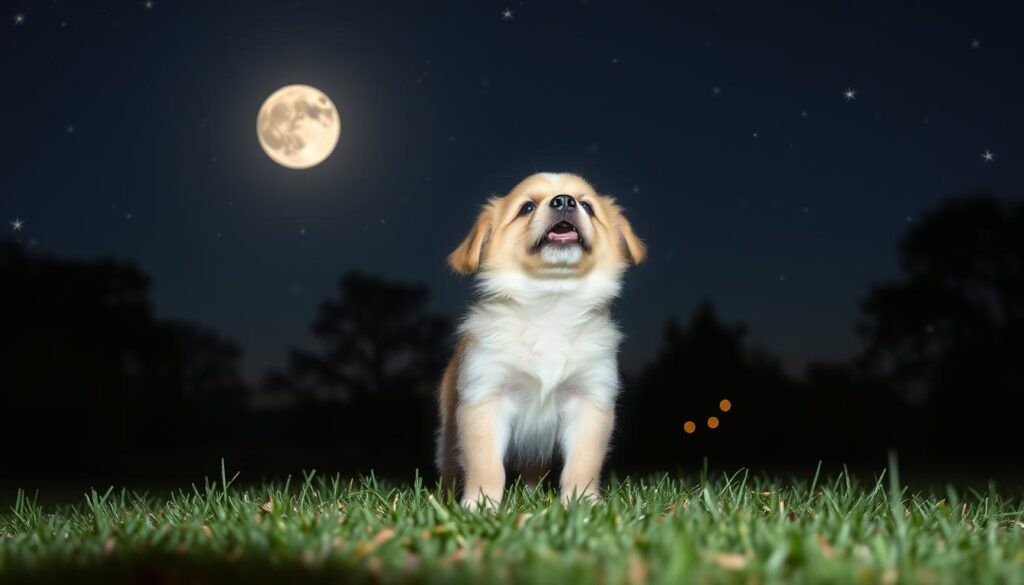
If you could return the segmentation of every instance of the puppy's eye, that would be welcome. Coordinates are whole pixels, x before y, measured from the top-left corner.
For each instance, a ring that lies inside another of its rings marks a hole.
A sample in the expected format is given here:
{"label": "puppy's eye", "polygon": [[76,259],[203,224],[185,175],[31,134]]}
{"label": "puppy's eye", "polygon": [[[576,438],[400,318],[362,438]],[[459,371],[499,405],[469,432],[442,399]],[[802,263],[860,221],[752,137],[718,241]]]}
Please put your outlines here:
{"label": "puppy's eye", "polygon": [[531,201],[524,204],[519,211],[519,215],[522,216],[527,215],[531,213],[536,209],[536,204]]}
{"label": "puppy's eye", "polygon": [[585,201],[581,201],[580,204],[584,209],[589,216],[594,216],[594,210],[591,204]]}

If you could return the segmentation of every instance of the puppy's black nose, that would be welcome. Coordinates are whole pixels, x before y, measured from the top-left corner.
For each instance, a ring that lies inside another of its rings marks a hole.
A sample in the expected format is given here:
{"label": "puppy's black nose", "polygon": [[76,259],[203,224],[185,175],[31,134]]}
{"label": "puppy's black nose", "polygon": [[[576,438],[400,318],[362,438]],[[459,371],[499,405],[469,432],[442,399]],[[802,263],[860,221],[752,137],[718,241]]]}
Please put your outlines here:
{"label": "puppy's black nose", "polygon": [[576,208],[577,204],[576,200],[571,196],[566,194],[560,194],[553,198],[550,204],[551,207],[557,210],[565,212],[574,210]]}

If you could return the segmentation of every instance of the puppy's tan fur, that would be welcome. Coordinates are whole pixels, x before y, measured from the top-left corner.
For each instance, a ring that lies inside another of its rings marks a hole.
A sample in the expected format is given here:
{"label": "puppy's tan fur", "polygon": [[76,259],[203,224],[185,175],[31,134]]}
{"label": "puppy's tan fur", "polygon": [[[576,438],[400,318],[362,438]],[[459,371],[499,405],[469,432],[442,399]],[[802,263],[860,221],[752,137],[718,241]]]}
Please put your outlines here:
{"label": "puppy's tan fur", "polygon": [[[555,449],[561,450],[565,463],[559,482],[563,497],[594,496],[614,424],[614,404],[618,386],[616,356],[619,334],[609,315],[609,304],[619,291],[621,277],[628,265],[642,262],[647,250],[612,197],[600,195],[584,179],[572,174],[539,173],[524,180],[505,196],[487,201],[471,231],[447,260],[457,272],[476,275],[478,298],[459,329],[459,340],[440,387],[439,402],[441,425],[438,437],[438,464],[444,486],[455,486],[461,469],[464,504],[500,502],[505,484],[505,461],[510,459],[528,483],[537,481]],[[559,221],[568,221],[578,235],[579,243],[557,241],[549,233]],[[569,195],[576,204],[571,213],[551,205],[557,195]],[[524,214],[526,203],[533,203],[535,210]]]}

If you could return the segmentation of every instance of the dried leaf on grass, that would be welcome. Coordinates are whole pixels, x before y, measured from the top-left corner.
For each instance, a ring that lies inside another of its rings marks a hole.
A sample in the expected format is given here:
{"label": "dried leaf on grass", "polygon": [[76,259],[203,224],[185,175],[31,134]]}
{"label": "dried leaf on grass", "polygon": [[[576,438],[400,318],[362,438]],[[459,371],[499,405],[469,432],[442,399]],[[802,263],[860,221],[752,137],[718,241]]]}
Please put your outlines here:
{"label": "dried leaf on grass", "polygon": [[645,560],[635,554],[631,554],[629,560],[627,582],[631,585],[636,585],[648,582],[650,570],[649,563]]}
{"label": "dried leaf on grass", "polygon": [[362,542],[358,545],[353,553],[353,559],[357,560],[361,559],[372,552],[382,544],[392,539],[396,536],[395,530],[390,528],[384,528],[375,535],[371,540]]}
{"label": "dried leaf on grass", "polygon": [[703,556],[707,559],[725,569],[734,571],[744,569],[750,561],[749,555],[720,551],[704,551]]}

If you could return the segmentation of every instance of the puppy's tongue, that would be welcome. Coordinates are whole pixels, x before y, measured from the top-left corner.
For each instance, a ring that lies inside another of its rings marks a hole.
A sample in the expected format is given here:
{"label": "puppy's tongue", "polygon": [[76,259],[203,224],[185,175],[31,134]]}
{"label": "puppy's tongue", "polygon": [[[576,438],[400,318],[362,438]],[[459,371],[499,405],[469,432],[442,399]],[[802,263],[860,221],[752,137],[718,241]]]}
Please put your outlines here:
{"label": "puppy's tongue", "polygon": [[550,241],[555,241],[559,242],[566,241],[577,241],[579,237],[576,231],[571,230],[559,233],[554,231],[548,233],[546,238]]}

